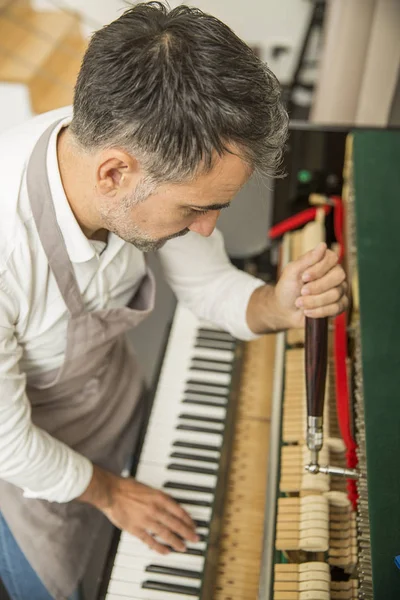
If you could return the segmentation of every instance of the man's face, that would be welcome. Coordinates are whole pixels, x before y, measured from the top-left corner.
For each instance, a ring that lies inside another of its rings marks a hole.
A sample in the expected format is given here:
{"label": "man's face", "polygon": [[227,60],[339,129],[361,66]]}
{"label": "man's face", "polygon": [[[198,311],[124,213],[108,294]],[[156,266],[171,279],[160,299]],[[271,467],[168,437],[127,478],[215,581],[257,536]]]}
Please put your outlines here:
{"label": "man's face", "polygon": [[236,155],[226,153],[217,159],[212,170],[190,182],[178,184],[163,184],[151,190],[149,195],[143,200],[135,201],[140,183],[137,178],[133,178],[129,191],[112,202],[101,202],[99,208],[104,227],[135,246],[140,250],[145,252],[159,249],[170,239],[184,235],[190,231],[193,231],[207,237],[213,232],[221,209],[228,207],[230,202],[251,175],[249,167]]}

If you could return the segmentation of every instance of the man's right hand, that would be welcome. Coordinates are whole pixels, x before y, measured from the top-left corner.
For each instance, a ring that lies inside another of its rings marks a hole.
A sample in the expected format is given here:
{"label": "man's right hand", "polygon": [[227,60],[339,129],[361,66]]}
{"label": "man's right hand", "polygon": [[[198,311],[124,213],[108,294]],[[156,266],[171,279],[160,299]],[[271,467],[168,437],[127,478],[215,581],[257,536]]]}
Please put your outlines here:
{"label": "man's right hand", "polygon": [[153,536],[157,536],[164,542],[175,550],[184,552],[186,548],[184,541],[198,542],[198,537],[195,532],[195,525],[188,513],[184,510],[167,494],[140,483],[132,478],[125,478],[119,477],[94,465],[92,480],[84,493],[77,500],[90,503],[104,513],[115,526],[139,538],[152,549],[162,554],[167,554],[171,551],[162,543],[158,542]]}

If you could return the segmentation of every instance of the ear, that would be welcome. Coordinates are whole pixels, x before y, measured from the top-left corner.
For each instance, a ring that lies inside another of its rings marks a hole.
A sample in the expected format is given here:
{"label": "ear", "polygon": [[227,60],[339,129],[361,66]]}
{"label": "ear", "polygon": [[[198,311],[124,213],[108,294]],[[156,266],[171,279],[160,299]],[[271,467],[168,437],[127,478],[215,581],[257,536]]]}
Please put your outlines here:
{"label": "ear", "polygon": [[122,150],[112,148],[101,152],[99,159],[96,177],[96,182],[98,189],[102,195],[115,196],[120,193],[127,194],[134,186],[136,181],[139,177],[140,169],[138,162],[133,156]]}

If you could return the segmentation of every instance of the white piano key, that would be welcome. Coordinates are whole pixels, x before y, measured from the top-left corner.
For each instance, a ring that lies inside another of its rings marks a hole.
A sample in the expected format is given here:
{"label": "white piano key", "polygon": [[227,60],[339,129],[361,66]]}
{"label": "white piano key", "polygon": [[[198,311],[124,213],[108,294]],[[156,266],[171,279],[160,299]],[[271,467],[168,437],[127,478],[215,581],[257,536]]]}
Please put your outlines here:
{"label": "white piano key", "polygon": [[196,570],[201,570],[204,568],[205,554],[192,554],[188,552],[178,552],[172,551],[168,554],[161,554],[155,551],[150,551],[149,547],[141,551],[136,545],[122,540],[121,547],[116,555],[114,566],[117,565],[138,570],[138,565],[143,564],[136,561],[141,561],[146,558],[148,563],[142,565],[143,570],[147,565],[154,564],[160,564],[161,559],[168,559],[168,565],[178,568],[184,568]]}
{"label": "white piano key", "polygon": [[[127,596],[126,595],[122,596],[120,594],[108,593],[107,592],[106,599],[107,600],[126,600]],[[144,600],[142,595],[142,598],[134,597],[131,594],[129,597],[130,600]]]}
{"label": "white piano key", "polygon": [[[143,589],[141,585],[142,584],[117,581],[110,579],[109,589],[110,593],[125,595],[129,598],[133,596],[147,600],[198,600],[200,596],[195,596],[183,594],[179,594],[162,591]],[[152,580],[152,577],[148,577],[148,580]]]}
{"label": "white piano key", "polygon": [[[123,596],[111,593],[107,593],[106,598],[106,600],[126,600],[126,596]],[[143,599],[131,596],[129,596],[130,600],[143,600]]]}
{"label": "white piano key", "polygon": [[223,350],[204,348],[194,348],[190,356],[192,358],[203,358],[207,360],[216,360],[225,361],[231,363],[233,363],[235,356],[235,352],[228,350]]}
{"label": "white piano key", "polygon": [[114,566],[122,566],[127,568],[131,567],[133,561],[134,561],[146,558],[147,562],[145,566],[152,564],[162,564],[161,559],[168,559],[168,565],[174,567],[191,569],[200,571],[204,569],[205,556],[190,555],[185,553],[178,553],[172,552],[167,555],[162,555],[153,551],[151,553],[145,553],[137,554],[138,550],[134,547],[125,542],[121,542],[122,546],[116,555],[115,559]]}
{"label": "white piano key", "polygon": [[190,516],[194,520],[201,520],[210,521],[212,513],[212,508],[189,505],[183,503],[179,503],[182,507]]}
{"label": "white piano key", "polygon": [[209,372],[213,372],[229,374],[231,377],[232,368],[232,364],[223,362],[211,361],[203,359],[197,358],[192,358],[191,365],[190,369],[203,370]]}
{"label": "white piano key", "polygon": [[187,542],[187,546],[195,550],[200,550],[204,552],[204,554],[207,548],[207,542],[203,541],[198,541],[200,542]]}
{"label": "white piano key", "polygon": [[[153,556],[144,555],[147,557],[147,563],[143,565],[143,571],[149,564],[161,564],[160,559],[168,558],[168,566],[171,566],[175,568],[182,568],[192,570],[202,571],[204,569],[205,559],[204,555],[193,555],[185,553],[180,553],[172,552],[167,555],[163,555],[153,552]],[[115,557],[114,567],[119,566],[127,568],[132,568],[132,562],[143,557],[130,554],[131,549],[128,544],[124,544],[123,548]]]}
{"label": "white piano key", "polygon": [[168,481],[192,485],[205,486],[212,488],[215,488],[217,478],[213,475],[208,475],[193,473],[176,472],[167,470],[166,467],[147,463],[149,464],[139,464],[136,478],[143,483],[159,489]]}
{"label": "white piano key", "polygon": [[190,369],[189,374],[189,379],[197,382],[201,382],[213,384],[218,384],[226,386],[229,386],[231,382],[231,375],[224,373],[217,373],[209,371],[202,371],[195,369]]}
{"label": "white piano key", "polygon": [[151,564],[175,568],[180,568],[198,571],[200,572],[203,570],[205,560],[203,556],[196,556],[183,553],[171,553],[168,555],[161,555],[153,551],[142,553],[138,556],[134,556],[128,553],[131,548],[128,542],[124,542],[124,548],[126,548],[127,552],[118,551],[115,560],[115,566],[118,566],[126,568],[133,568],[137,570],[141,569],[143,570]]}
{"label": "white piano key", "polygon": [[212,505],[215,495],[202,492],[198,492],[183,490],[168,490],[168,493],[173,496],[177,500],[181,500],[182,498],[188,500],[197,500],[209,502]]}
{"label": "white piano key", "polygon": [[226,417],[226,408],[222,407],[215,407],[196,405],[186,406],[184,403],[180,408],[180,414],[188,414],[195,415],[212,418],[220,419],[224,420]]}

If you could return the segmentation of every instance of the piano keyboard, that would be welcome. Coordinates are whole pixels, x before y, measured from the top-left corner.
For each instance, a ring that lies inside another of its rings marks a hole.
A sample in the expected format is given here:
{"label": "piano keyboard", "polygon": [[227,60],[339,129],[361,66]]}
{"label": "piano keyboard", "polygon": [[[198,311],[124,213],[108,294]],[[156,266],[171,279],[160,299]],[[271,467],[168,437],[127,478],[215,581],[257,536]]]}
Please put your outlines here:
{"label": "piano keyboard", "polygon": [[216,485],[235,355],[236,342],[233,337],[209,324],[202,324],[189,310],[178,305],[173,322],[136,475],[138,481],[164,491],[176,499],[195,521],[200,539],[198,543],[188,543],[186,553],[172,552],[164,557],[150,549],[138,539],[126,532],[121,533],[105,600],[196,600],[200,597],[210,523],[212,516]]}

